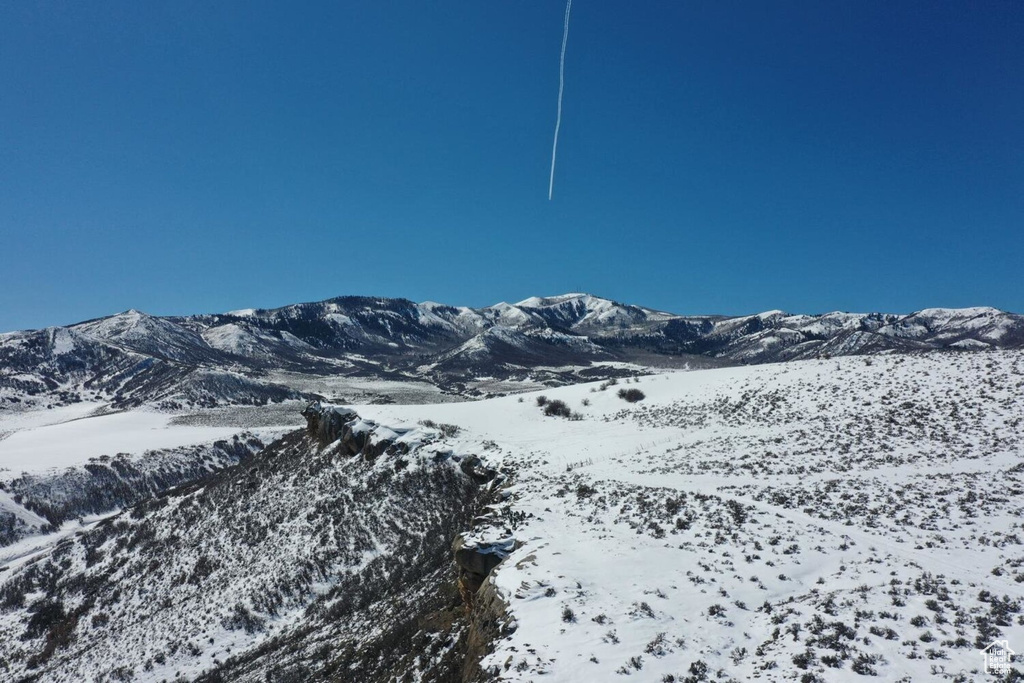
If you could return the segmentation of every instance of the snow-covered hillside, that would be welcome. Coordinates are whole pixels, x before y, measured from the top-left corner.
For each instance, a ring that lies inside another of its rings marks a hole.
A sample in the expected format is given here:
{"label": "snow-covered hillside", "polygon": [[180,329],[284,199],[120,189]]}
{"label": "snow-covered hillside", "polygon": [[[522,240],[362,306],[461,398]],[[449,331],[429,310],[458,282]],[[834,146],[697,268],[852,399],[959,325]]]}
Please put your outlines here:
{"label": "snow-covered hillside", "polygon": [[[494,443],[490,456],[514,467],[513,507],[529,517],[507,529],[519,546],[489,578],[508,607],[509,628],[483,663],[502,680],[595,681],[631,675],[641,680],[837,680],[875,673],[887,680],[946,679],[960,673],[985,681],[979,649],[999,636],[1024,645],[1024,356],[1020,352],[824,360],[645,377],[628,384],[570,387],[543,392],[548,401],[563,400],[578,418],[546,417],[533,396],[426,408],[362,407],[365,414],[396,423],[426,416],[462,426],[464,441]],[[630,405],[617,396],[619,389],[639,389],[647,397]],[[495,539],[507,530],[496,524]]]}
{"label": "snow-covered hillside", "polygon": [[256,456],[195,483],[147,499],[124,513],[52,537],[49,549],[25,542],[0,550],[0,676],[5,680],[61,681],[196,680],[304,681],[309,680],[396,680],[408,672],[429,671],[436,681],[441,672],[461,669],[450,642],[436,643],[437,660],[421,659],[422,651],[406,647],[410,638],[432,644],[419,633],[426,619],[452,623],[451,607],[458,599],[450,580],[450,538],[470,525],[482,490],[467,459],[454,455],[436,428],[424,426],[393,430],[356,418],[351,427],[365,451],[355,456],[341,442],[322,448],[301,431],[286,436]]}
{"label": "snow-covered hillside", "polygon": [[40,681],[118,680],[599,681],[834,681],[874,674],[883,680],[989,681],[980,649],[997,638],[1024,647],[1024,351],[1010,350],[835,358],[651,375],[584,384],[473,402],[415,405],[361,405],[321,411],[312,436],[296,433],[190,487],[164,493],[92,528],[70,529],[64,541],[0,558],[0,673]]}
{"label": "snow-covered hillside", "polygon": [[[84,402],[46,410],[0,412],[0,547],[47,529],[60,527],[66,522],[79,517],[110,512],[238,463],[294,427],[297,415],[280,416],[264,409],[262,419],[253,420],[251,415],[224,415],[211,410],[199,416],[179,416],[151,410],[112,411],[106,403]],[[243,408],[233,408],[233,413],[245,413]]]}

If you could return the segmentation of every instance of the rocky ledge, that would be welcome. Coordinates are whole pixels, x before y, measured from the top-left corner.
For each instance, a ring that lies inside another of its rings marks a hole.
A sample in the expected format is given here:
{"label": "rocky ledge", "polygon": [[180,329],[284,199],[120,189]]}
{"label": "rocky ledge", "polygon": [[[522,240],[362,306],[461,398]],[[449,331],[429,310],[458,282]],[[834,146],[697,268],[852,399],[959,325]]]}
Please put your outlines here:
{"label": "rocky ledge", "polygon": [[490,578],[495,570],[518,546],[509,521],[515,517],[507,503],[507,484],[512,472],[499,472],[478,455],[471,453],[460,453],[446,446],[434,426],[429,424],[411,428],[380,424],[362,417],[350,408],[312,401],[302,412],[307,422],[307,434],[322,449],[334,448],[341,454],[373,461],[389,456],[395,458],[395,468],[401,470],[404,456],[432,451],[435,462],[450,460],[470,479],[480,487],[479,510],[471,529],[456,535],[450,545],[457,574],[456,583],[464,608],[466,623],[462,681],[488,681],[492,674],[479,668],[479,662],[491,649],[493,641],[516,628],[514,622],[508,615],[506,604]]}

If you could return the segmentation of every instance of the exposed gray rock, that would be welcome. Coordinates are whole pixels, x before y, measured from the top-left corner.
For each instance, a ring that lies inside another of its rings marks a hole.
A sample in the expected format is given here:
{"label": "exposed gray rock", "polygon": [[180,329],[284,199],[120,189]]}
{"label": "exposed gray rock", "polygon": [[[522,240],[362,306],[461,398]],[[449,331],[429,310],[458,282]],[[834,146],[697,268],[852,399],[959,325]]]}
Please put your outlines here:
{"label": "exposed gray rock", "polygon": [[462,459],[460,466],[461,470],[479,484],[487,483],[493,480],[497,476],[497,472],[492,468],[487,467],[477,455],[472,455]]}
{"label": "exposed gray rock", "polygon": [[357,414],[351,409],[322,405],[318,400],[310,403],[300,412],[307,422],[307,433],[315,439],[321,447],[325,446],[338,440],[346,434],[345,429],[352,421],[358,418]]}
{"label": "exposed gray rock", "polygon": [[490,573],[514,550],[516,543],[514,538],[508,537],[495,540],[485,540],[466,534],[461,534],[453,540],[452,547],[455,561],[459,569],[459,588],[464,602],[471,608],[475,603],[477,593]]}
{"label": "exposed gray rock", "polygon": [[492,651],[494,642],[515,630],[515,621],[509,617],[507,605],[496,588],[493,579],[489,578],[483,582],[476,592],[475,601],[469,613],[469,628],[467,633],[465,662],[463,670],[463,681],[470,683],[494,680],[500,672],[491,667],[485,669],[480,666],[481,660]]}

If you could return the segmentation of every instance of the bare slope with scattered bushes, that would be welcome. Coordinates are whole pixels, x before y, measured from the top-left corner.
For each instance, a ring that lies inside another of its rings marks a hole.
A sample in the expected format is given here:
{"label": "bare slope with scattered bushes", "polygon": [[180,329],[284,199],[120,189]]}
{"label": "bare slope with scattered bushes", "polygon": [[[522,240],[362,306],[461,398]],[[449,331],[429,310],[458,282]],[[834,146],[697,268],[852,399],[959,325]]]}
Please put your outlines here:
{"label": "bare slope with scattered bushes", "polygon": [[[199,482],[159,495],[56,545],[52,550],[11,566],[0,577],[0,678],[13,681],[152,680],[253,681],[388,680],[417,671],[426,680],[459,680],[464,663],[460,653],[466,631],[461,600],[456,592],[450,540],[469,527],[487,487],[466,473],[465,460],[445,447],[440,430],[421,426],[399,435],[346,415],[367,444],[385,444],[353,456],[339,440],[324,447],[304,431],[293,433],[251,458]],[[400,438],[406,446],[391,447]]]}

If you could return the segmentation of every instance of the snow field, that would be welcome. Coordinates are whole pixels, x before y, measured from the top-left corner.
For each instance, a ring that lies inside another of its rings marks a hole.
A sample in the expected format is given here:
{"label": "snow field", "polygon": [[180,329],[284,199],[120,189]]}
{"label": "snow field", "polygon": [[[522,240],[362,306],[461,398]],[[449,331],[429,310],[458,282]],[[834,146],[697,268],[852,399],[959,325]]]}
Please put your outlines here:
{"label": "snow field", "polygon": [[[1024,429],[1021,425],[1024,355],[1018,352],[834,359],[651,376],[610,386],[581,385],[474,403],[427,406],[359,406],[360,414],[386,423],[428,418],[462,426],[462,448],[486,448],[488,461],[516,468],[510,504],[528,519],[511,530],[521,545],[492,575],[516,625],[485,661],[502,680],[594,681],[634,676],[644,680],[852,680],[872,673],[884,680],[946,679],[963,672],[967,680],[985,680],[979,647],[996,636],[1024,645],[1020,598],[1024,588]],[[536,396],[562,400],[580,415],[576,420],[544,416]],[[620,388],[639,388],[647,398],[629,405],[616,395]]]}
{"label": "snow field", "polygon": [[[40,424],[19,429],[0,442],[0,474],[5,470],[14,475],[24,472],[36,473],[84,464],[91,458],[121,453],[138,454],[148,450],[175,448],[227,438],[238,432],[235,428],[172,425],[173,414],[142,410],[114,413],[91,417],[84,413],[87,406],[74,405],[58,410],[65,417],[76,416],[56,424]],[[34,414],[47,415],[50,411],[34,411]]]}

